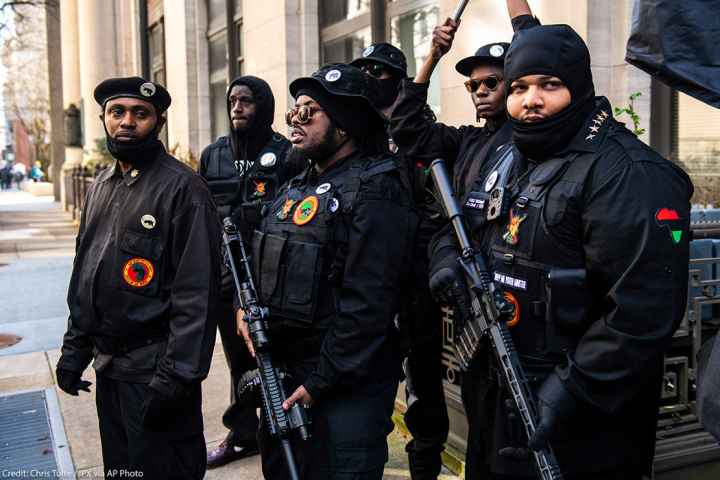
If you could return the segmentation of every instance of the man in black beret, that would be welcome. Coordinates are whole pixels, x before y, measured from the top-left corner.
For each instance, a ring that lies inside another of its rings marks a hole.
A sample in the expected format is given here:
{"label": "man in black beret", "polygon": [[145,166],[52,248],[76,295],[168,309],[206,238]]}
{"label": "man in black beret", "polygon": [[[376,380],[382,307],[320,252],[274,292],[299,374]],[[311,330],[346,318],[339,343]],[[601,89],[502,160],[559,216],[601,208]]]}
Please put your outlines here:
{"label": "man in black beret", "polygon": [[[442,454],[449,430],[449,423],[443,385],[442,346],[442,323],[440,307],[433,299],[428,289],[428,262],[427,247],[431,237],[444,225],[440,207],[429,190],[431,181],[423,164],[399,149],[390,136],[389,146],[407,183],[411,186],[413,197],[421,222],[415,239],[413,264],[414,272],[412,285],[408,290],[398,321],[401,334],[403,351],[407,409],[404,416],[404,422],[412,437],[406,446],[411,476],[414,480],[437,479],[442,467]],[[362,56],[350,62],[378,82],[381,91],[373,103],[388,121],[385,129],[389,130],[390,113],[399,93],[400,82],[407,77],[407,63],[404,52],[389,43],[376,43],[369,46],[362,52]],[[429,106],[425,105],[424,112],[429,122],[435,122],[436,118]]]}
{"label": "man in black beret", "polygon": [[[411,241],[417,227],[410,191],[402,184],[394,159],[388,153],[384,122],[370,102],[376,87],[373,80],[353,66],[333,63],[290,84],[290,93],[297,99],[287,115],[294,154],[308,159],[309,167],[282,187],[264,216],[252,242],[254,278],[262,303],[270,308],[269,328],[275,361],[286,366],[291,377],[285,409],[298,402],[310,408],[312,440],[305,442],[291,438],[302,480],[345,478],[381,480],[388,456],[387,435],[394,429],[391,418],[401,370],[397,331],[394,324],[411,260]],[[264,478],[288,479],[280,441],[271,435],[263,416],[259,437]],[[246,321],[240,320],[240,327],[250,348]]]}
{"label": "man in black beret", "polygon": [[[513,143],[492,154],[461,200],[474,245],[487,261],[496,285],[515,305],[517,314],[508,328],[538,406],[537,429],[529,439],[506,386],[498,383],[496,363],[487,346],[481,346],[472,364],[485,367],[488,421],[477,461],[486,470],[474,478],[530,479],[538,477],[530,450],[552,447],[565,480],[638,480],[651,477],[665,355],[686,308],[691,184],[687,175],[676,165],[664,159],[613,118],[609,100],[595,95],[588,48],[582,38],[568,25],[539,25],[524,1],[507,0],[515,33],[505,59],[504,77]],[[442,292],[459,278],[448,270],[431,272],[431,286]],[[452,240],[435,244],[437,256],[450,259],[459,255]],[[497,191],[502,203],[491,216],[484,194]]]}
{"label": "man in black beret", "polygon": [[157,137],[165,121],[162,115],[171,103],[170,94],[160,85],[138,77],[109,79],[97,85],[94,96],[102,111],[100,118],[105,128],[107,145],[116,162],[101,172],[89,188],[79,230],[73,271],[68,291],[69,321],[56,371],[58,386],[66,393],[77,396],[79,390],[89,391],[90,383],[80,376],[92,360],[97,380],[96,399],[105,474],[106,478],[142,477],[199,480],[204,477],[206,460],[201,407],[201,382],[208,375],[216,331],[215,307],[219,288],[220,264],[220,232],[215,207],[205,181],[190,169],[168,154]]}

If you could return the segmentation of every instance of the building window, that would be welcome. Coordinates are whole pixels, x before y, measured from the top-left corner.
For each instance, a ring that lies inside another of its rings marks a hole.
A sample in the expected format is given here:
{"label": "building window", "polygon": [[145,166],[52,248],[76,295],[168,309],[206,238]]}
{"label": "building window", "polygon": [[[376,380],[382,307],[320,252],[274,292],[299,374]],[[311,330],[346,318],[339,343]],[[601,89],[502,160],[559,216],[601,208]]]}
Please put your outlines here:
{"label": "building window", "polygon": [[[149,79],[162,85],[167,87],[166,80],[165,34],[164,29],[163,2],[160,0],[149,0],[146,4],[146,13],[147,23],[145,31],[147,38],[147,63]],[[159,135],[160,140],[167,146],[168,144],[168,131],[164,126]]]}
{"label": "building window", "polygon": [[[429,5],[410,12],[391,17],[391,43],[401,49],[407,58],[408,70],[408,76],[413,77],[428,55],[432,38],[433,28],[440,24],[439,9],[436,5]],[[435,69],[431,78],[428,93],[428,103],[436,115],[440,115],[440,100],[441,88],[439,76],[439,69]]]}
{"label": "building window", "polygon": [[230,80],[242,74],[243,68],[242,41],[242,0],[207,0],[208,16],[209,78],[210,89],[211,133],[213,139],[227,134],[229,128],[229,122],[226,99],[227,95],[227,87]]}
{"label": "building window", "polygon": [[361,56],[362,52],[371,42],[371,31],[369,26],[340,38],[329,41],[323,44],[323,63],[347,63]]}
{"label": "building window", "polygon": [[720,123],[720,111],[688,95],[678,92],[674,122],[677,122],[676,139],[674,143],[678,162],[692,178],[695,188],[695,192],[692,200],[693,204],[720,206],[720,157],[720,131],[717,127]]}
{"label": "building window", "polygon": [[320,23],[321,27],[328,26],[340,22],[344,20],[348,20],[369,12],[370,8],[370,0],[321,0],[320,11]]}

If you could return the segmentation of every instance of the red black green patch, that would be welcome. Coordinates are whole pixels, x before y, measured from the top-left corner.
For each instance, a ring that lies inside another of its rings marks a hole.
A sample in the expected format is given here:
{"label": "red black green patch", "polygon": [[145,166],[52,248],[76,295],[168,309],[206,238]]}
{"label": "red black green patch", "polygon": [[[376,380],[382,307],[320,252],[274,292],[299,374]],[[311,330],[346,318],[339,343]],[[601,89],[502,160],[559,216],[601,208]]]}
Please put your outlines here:
{"label": "red black green patch", "polygon": [[145,259],[136,257],[127,261],[123,269],[123,278],[128,285],[139,288],[148,285],[151,281],[154,275],[154,268],[151,262]]}
{"label": "red black green patch", "polygon": [[667,228],[671,235],[673,242],[677,244],[681,241],[683,232],[682,227],[682,220],[677,211],[669,208],[661,208],[656,212],[655,217],[657,224],[662,228]]}

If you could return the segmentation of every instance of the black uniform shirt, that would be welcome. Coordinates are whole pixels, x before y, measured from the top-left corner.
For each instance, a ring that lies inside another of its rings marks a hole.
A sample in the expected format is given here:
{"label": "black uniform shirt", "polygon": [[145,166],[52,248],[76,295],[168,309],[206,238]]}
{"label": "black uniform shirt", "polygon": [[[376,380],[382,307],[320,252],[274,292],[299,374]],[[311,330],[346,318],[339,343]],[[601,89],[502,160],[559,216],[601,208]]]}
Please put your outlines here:
{"label": "black uniform shirt", "polygon": [[[92,358],[93,337],[108,338],[120,342],[129,342],[164,334],[168,335],[166,349],[154,373],[171,391],[177,380],[188,382],[204,379],[209,369],[216,328],[213,307],[218,293],[220,260],[220,231],[214,204],[205,182],[190,169],[159,148],[154,159],[133,167],[123,174],[117,164],[103,171],[89,188],[76,243],[76,255],[68,293],[69,327],[64,339],[60,367],[82,372]],[[126,378],[136,372],[138,380],[147,380],[147,369],[156,365],[125,365],[121,376]]]}

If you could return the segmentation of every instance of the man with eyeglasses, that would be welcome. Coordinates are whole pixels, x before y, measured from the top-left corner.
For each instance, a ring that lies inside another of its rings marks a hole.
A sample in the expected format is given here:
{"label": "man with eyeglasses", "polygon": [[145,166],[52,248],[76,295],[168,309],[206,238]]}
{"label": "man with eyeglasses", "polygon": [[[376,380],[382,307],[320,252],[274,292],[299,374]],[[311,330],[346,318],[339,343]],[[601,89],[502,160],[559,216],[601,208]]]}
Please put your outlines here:
{"label": "man with eyeglasses", "polygon": [[[287,114],[294,155],[310,161],[305,171],[284,185],[264,214],[252,242],[254,278],[261,300],[270,310],[269,326],[275,362],[286,365],[289,374],[287,408],[298,402],[310,409],[312,439],[304,442],[291,437],[300,475],[304,480],[346,478],[380,480],[388,457],[387,436],[393,429],[391,418],[401,370],[398,340],[394,320],[399,309],[411,259],[411,244],[418,224],[409,189],[402,183],[394,158],[388,154],[384,122],[371,103],[376,91],[375,81],[351,65],[332,64],[289,84],[296,105]],[[265,479],[286,479],[287,473],[279,440],[271,436],[264,419],[258,436]],[[238,324],[251,350],[247,323],[241,319]]]}
{"label": "man with eyeglasses", "polygon": [[[423,165],[397,148],[389,136],[389,148],[395,155],[398,165],[413,193],[413,198],[420,217],[420,226],[415,239],[412,283],[400,312],[398,323],[402,338],[403,368],[405,375],[406,410],[403,422],[413,437],[406,446],[412,480],[436,480],[442,468],[442,454],[449,430],[449,423],[442,379],[442,324],[440,307],[433,299],[428,288],[428,260],[427,249],[430,239],[444,224],[440,207],[429,190],[430,179]],[[350,63],[378,81],[380,92],[374,103],[388,123],[393,104],[398,97],[400,81],[407,77],[407,63],[404,52],[389,43],[376,43],[367,47],[360,57]],[[427,104],[423,110],[429,122],[435,122],[436,118]]]}
{"label": "man with eyeglasses", "polygon": [[[290,146],[290,141],[272,129],[274,113],[274,96],[268,84],[262,79],[252,76],[242,76],[231,82],[227,92],[227,113],[230,126],[229,132],[204,149],[200,158],[199,172],[207,181],[217,206],[220,220],[231,215],[248,239],[259,222],[261,208],[273,198],[279,186],[299,171],[286,159]],[[247,370],[254,368],[254,362],[237,333],[233,302],[235,290],[230,271],[223,265],[218,324],[224,352],[231,374],[231,393],[230,404],[221,419],[229,431],[225,439],[207,455],[208,468],[215,468],[236,460],[258,453],[256,437],[258,421],[254,405],[244,404],[236,398],[238,381]]]}

